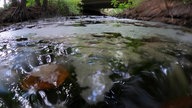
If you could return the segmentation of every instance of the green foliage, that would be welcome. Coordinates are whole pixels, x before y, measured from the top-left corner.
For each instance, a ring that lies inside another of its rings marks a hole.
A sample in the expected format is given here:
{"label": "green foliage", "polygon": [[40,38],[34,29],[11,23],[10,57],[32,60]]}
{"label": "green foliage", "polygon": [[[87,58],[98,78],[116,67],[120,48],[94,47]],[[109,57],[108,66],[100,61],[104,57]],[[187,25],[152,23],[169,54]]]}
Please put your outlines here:
{"label": "green foliage", "polygon": [[[48,0],[50,6],[52,6],[56,7],[59,14],[66,15],[66,14],[75,15],[80,14],[81,10],[80,4],[81,6],[81,3],[82,5],[81,0]],[[27,0],[27,7],[34,6],[35,4],[35,0]],[[43,0],[40,0],[41,4],[43,3]]]}
{"label": "green foliage", "polygon": [[64,15],[68,14],[69,12],[67,5],[65,4],[64,0],[52,0],[50,1],[50,5],[52,5],[52,6],[57,8],[57,13]]}
{"label": "green foliage", "polygon": [[26,5],[28,7],[36,5],[35,4],[35,0],[27,0]]}
{"label": "green foliage", "polygon": [[55,1],[51,0],[53,1],[49,0],[52,1],[50,3],[56,7],[57,9],[58,7],[58,12],[63,15],[70,14],[71,15],[75,15],[80,14],[81,10],[80,4],[81,6],[81,0],[53,0]]}
{"label": "green foliage", "polygon": [[113,6],[121,9],[133,8],[139,5],[139,3],[143,0],[127,0],[127,2],[121,2],[117,0],[112,0],[111,3]]}
{"label": "green foliage", "polygon": [[82,4],[81,1],[82,0],[64,0],[64,1],[68,7],[70,13],[73,14],[80,14],[81,9],[80,5]]}
{"label": "green foliage", "polygon": [[119,14],[123,12],[123,10],[118,8],[113,9],[115,8],[110,8],[108,9],[101,9],[102,14],[109,15],[110,16],[114,16]]}
{"label": "green foliage", "polygon": [[111,3],[114,7],[118,7],[119,1],[115,0],[112,0]]}

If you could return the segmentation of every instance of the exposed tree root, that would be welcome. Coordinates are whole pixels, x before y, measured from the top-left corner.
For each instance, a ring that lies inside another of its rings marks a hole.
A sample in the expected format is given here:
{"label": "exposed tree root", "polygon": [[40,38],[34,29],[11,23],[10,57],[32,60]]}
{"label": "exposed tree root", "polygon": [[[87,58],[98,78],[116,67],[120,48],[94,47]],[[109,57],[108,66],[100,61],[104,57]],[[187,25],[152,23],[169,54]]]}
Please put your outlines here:
{"label": "exposed tree root", "polygon": [[16,7],[11,7],[7,9],[0,13],[0,21],[1,23],[14,22],[19,22],[33,19],[37,18],[41,16],[41,8],[37,7],[32,7],[24,9],[20,8],[22,7],[20,6]]}

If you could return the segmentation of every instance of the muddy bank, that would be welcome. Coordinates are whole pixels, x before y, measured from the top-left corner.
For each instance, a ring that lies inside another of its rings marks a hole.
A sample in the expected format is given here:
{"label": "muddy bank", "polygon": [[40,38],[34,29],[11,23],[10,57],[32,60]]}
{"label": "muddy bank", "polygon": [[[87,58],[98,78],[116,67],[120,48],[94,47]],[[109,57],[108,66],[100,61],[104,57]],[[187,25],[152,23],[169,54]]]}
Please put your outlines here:
{"label": "muddy bank", "polygon": [[184,26],[191,27],[192,23],[192,14],[191,12],[192,8],[192,4],[190,3],[184,4],[183,2],[179,1],[167,1],[167,3],[166,3],[162,0],[145,0],[144,2],[140,4],[137,8],[131,9],[126,10],[123,14],[119,15],[128,18],[135,19],[151,21],[158,21],[167,23],[172,24],[180,25]]}

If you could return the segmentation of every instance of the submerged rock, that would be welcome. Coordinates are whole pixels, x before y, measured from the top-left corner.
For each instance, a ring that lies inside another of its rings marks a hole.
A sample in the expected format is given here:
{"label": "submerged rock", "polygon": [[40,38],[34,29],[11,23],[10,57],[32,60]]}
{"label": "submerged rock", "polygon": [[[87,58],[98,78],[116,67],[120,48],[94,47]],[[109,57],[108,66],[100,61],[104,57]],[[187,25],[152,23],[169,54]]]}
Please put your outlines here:
{"label": "submerged rock", "polygon": [[20,38],[16,39],[16,41],[27,41],[29,39],[27,38]]}
{"label": "submerged rock", "polygon": [[60,86],[68,77],[69,76],[69,72],[61,65],[55,64],[48,64],[44,65],[34,68],[30,74],[25,77],[21,83],[21,87],[23,90],[27,90],[31,88],[35,88],[36,90],[49,89],[55,88]]}
{"label": "submerged rock", "polygon": [[104,32],[101,34],[92,34],[93,37],[102,37],[111,38],[115,38],[122,37],[121,33],[109,32]]}

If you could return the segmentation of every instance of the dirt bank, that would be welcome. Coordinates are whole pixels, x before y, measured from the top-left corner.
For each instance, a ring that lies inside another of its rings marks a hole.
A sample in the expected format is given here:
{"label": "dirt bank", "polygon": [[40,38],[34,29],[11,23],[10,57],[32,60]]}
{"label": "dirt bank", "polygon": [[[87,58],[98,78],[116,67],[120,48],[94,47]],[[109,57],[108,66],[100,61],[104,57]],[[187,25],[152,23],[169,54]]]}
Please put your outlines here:
{"label": "dirt bank", "polygon": [[34,19],[39,17],[41,13],[41,9],[37,7],[32,7],[28,8],[25,10],[23,10],[19,7],[10,7],[6,9],[1,12],[0,14],[1,18],[0,16],[0,22],[3,23],[19,22],[29,20],[27,19],[31,20],[29,19]]}
{"label": "dirt bank", "polygon": [[192,3],[184,4],[183,2],[179,1],[171,1],[171,0],[166,3],[165,4],[164,0],[146,0],[137,7],[133,9],[129,9],[125,11],[124,12],[124,13],[119,16],[122,16],[128,18],[143,20],[152,21],[159,21],[171,24],[173,24],[185,26],[192,27],[192,11],[191,13],[192,7]]}
{"label": "dirt bank", "polygon": [[17,6],[11,6],[5,9],[0,12],[0,26],[4,26],[5,24],[5,26],[10,23],[14,23],[19,22],[28,21],[36,19],[45,17],[49,17],[59,15],[57,7],[52,6],[48,6],[46,11],[41,8],[42,7],[35,6],[27,7],[26,10],[21,9],[21,7]]}

